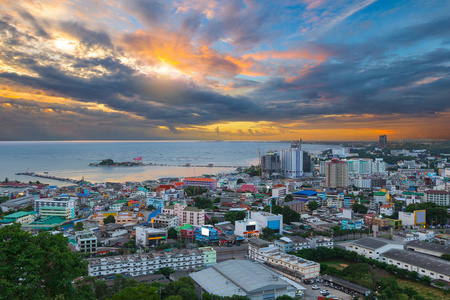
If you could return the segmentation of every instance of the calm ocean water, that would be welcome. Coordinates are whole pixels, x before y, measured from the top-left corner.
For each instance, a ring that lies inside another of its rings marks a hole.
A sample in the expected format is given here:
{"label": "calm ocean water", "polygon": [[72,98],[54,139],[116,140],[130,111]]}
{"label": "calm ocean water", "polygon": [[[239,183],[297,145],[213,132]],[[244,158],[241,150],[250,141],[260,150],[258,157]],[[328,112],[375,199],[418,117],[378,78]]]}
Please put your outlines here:
{"label": "calm ocean water", "polygon": [[[240,165],[244,166],[258,163],[258,148],[262,154],[269,150],[275,150],[288,149],[291,144],[278,142],[240,142],[222,141],[218,142],[196,141],[101,141],[51,142],[0,142],[0,180],[7,179],[25,181],[34,180],[62,186],[62,182],[24,176],[13,175],[17,172],[22,172],[26,171],[40,173],[46,172],[50,175],[78,179],[84,178],[92,182],[112,182],[141,181],[166,177],[183,177],[234,171],[234,168],[213,168],[165,166],[119,167],[90,167],[88,163],[99,162],[107,157],[117,161],[130,161],[135,157],[143,156],[143,163],[155,163],[173,165],[180,165],[188,163],[202,165],[211,163],[215,165]],[[341,146],[319,145],[313,145],[303,144],[302,149],[317,153],[328,148],[337,149]]]}

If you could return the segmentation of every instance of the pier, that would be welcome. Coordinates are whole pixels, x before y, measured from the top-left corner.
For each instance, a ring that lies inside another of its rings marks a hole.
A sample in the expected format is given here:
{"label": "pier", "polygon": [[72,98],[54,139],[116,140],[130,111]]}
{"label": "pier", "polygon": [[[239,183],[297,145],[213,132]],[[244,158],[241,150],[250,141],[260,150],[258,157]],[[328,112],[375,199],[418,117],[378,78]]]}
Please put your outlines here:
{"label": "pier", "polygon": [[39,174],[34,172],[18,172],[20,173],[15,173],[15,175],[20,175],[36,177],[54,180],[66,182],[71,182],[77,184],[84,182],[82,181],[84,180],[79,180],[68,178],[59,177],[50,175],[43,174]]}

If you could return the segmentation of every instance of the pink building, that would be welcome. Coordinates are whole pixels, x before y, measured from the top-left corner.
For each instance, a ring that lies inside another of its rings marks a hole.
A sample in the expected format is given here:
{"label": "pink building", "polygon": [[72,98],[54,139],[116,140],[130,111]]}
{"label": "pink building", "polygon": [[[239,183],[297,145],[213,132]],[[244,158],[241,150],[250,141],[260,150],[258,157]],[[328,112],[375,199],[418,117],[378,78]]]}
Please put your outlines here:
{"label": "pink building", "polygon": [[202,187],[210,189],[216,189],[217,185],[217,183],[215,179],[209,178],[194,178],[190,177],[192,178],[185,178],[183,182],[185,187],[189,186]]}
{"label": "pink building", "polygon": [[239,188],[238,187],[237,192],[246,192],[257,193],[257,190],[255,186],[253,185],[248,184],[244,184]]}
{"label": "pink building", "polygon": [[179,224],[185,224],[187,223],[192,225],[196,225],[203,226],[205,222],[205,211],[192,206],[187,206],[187,204],[175,203],[176,204],[162,208],[162,214],[174,215],[178,216]]}

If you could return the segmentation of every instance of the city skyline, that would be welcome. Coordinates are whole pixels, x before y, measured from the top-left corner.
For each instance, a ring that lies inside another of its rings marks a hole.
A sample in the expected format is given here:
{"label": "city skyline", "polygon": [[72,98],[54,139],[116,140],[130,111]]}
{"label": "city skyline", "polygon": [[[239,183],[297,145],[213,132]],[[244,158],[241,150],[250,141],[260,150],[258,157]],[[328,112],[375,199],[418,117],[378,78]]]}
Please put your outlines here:
{"label": "city skyline", "polygon": [[403,1],[357,0],[339,1],[315,0],[267,2],[250,0],[222,1],[180,0],[174,1],[141,0],[77,1],[19,1],[5,0],[0,5],[0,140],[136,140],[140,139],[197,140],[297,140],[378,140],[379,135],[388,135],[388,141],[408,139],[450,139],[450,100],[449,64],[450,58],[450,22],[448,1]]}

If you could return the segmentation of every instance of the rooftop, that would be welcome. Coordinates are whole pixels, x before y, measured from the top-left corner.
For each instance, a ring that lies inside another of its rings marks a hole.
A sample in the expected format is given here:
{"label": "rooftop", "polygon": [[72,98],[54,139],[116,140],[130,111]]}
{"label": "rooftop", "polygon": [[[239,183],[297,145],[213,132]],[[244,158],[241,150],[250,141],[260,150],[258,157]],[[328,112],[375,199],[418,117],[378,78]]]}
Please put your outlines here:
{"label": "rooftop", "polygon": [[230,296],[234,294],[241,295],[263,291],[278,289],[289,288],[291,285],[279,279],[281,275],[260,264],[251,262],[247,260],[230,260],[214,265],[210,268],[202,271],[190,274],[190,277],[210,293],[216,294],[222,296]]}
{"label": "rooftop", "polygon": [[395,249],[391,249],[381,254],[381,256],[419,267],[425,269],[446,275],[450,277],[450,262],[437,258],[432,257],[412,251]]}
{"label": "rooftop", "polygon": [[375,250],[389,244],[399,244],[397,243],[392,243],[391,241],[378,238],[367,237],[363,238],[362,238],[351,243],[359,246],[370,249]]}
{"label": "rooftop", "polygon": [[37,213],[38,212],[33,211],[29,212],[19,211],[21,212],[17,212],[4,216],[5,219],[17,219],[28,215],[33,214],[33,215]]}
{"label": "rooftop", "polygon": [[427,242],[421,241],[412,241],[406,244],[407,248],[412,247],[427,250],[448,254],[450,254],[450,246],[446,246],[434,243]]}
{"label": "rooftop", "polygon": [[211,178],[185,178],[184,181],[196,181],[211,182],[216,182],[216,180]]}

